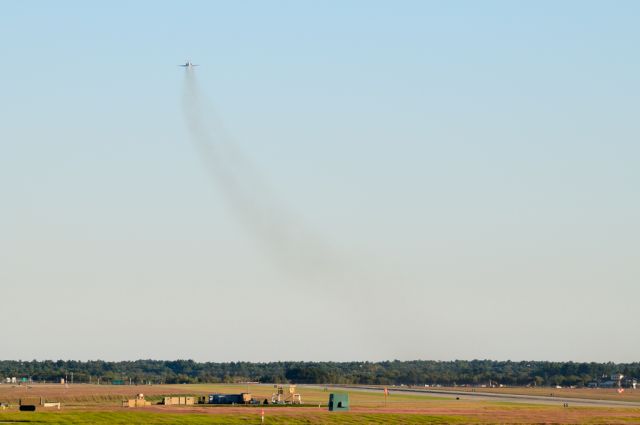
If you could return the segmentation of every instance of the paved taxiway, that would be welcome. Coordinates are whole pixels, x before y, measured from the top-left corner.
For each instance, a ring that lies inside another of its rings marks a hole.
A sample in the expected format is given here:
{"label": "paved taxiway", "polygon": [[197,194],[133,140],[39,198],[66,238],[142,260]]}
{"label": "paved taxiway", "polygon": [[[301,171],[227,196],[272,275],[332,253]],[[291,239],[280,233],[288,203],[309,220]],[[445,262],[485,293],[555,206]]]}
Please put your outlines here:
{"label": "paved taxiway", "polygon": [[[501,394],[485,392],[476,392],[433,389],[427,388],[423,389],[396,387],[389,387],[389,394],[408,394],[430,396],[436,395],[440,397],[452,399],[486,401],[552,405],[562,405],[567,402],[569,406],[580,406],[619,407],[640,408],[640,402],[633,402],[576,398],[553,396],[522,395],[518,394]],[[384,387],[335,385],[326,387],[330,389],[345,389],[369,392],[382,392]],[[318,386],[312,386],[318,388]]]}

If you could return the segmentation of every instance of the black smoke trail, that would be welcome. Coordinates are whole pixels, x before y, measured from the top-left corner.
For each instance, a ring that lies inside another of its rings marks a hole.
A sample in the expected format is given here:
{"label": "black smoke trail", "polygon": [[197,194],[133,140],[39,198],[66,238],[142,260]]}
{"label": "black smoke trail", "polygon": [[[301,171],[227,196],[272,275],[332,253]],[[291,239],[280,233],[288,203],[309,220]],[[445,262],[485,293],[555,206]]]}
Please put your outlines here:
{"label": "black smoke trail", "polygon": [[240,150],[219,119],[213,111],[204,101],[193,70],[187,69],[185,73],[183,104],[185,118],[194,146],[206,169],[223,195],[234,216],[265,249],[269,257],[288,271],[302,273],[306,276],[319,276],[329,269],[339,268],[340,261],[324,243],[305,228],[276,197],[266,182],[267,180],[258,169]]}

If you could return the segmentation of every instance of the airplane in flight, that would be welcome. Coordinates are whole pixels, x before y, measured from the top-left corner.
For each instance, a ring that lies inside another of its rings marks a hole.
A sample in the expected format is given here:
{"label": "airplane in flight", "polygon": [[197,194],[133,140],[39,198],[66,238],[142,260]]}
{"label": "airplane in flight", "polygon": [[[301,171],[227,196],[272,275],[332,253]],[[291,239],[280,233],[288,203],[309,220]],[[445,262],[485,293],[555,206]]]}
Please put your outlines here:
{"label": "airplane in flight", "polygon": [[184,63],[186,64],[177,65],[182,67],[191,68],[196,66],[200,66],[198,64],[194,64],[189,60],[188,60]]}

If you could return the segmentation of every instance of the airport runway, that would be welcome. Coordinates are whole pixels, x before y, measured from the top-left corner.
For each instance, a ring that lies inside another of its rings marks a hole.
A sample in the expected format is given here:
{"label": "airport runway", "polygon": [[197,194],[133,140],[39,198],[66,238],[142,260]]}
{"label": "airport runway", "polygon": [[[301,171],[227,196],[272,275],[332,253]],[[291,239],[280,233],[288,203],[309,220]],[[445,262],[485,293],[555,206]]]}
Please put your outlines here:
{"label": "airport runway", "polygon": [[[574,398],[551,396],[523,395],[515,394],[501,394],[485,392],[474,392],[447,390],[441,390],[428,388],[422,389],[395,387],[389,387],[389,394],[409,394],[431,396],[435,395],[446,398],[465,400],[490,401],[551,405],[561,405],[567,402],[569,406],[614,407],[640,408],[640,402],[632,402],[578,398]],[[333,385],[326,388],[345,389],[381,393],[384,389],[381,387],[363,386]],[[316,386],[312,386],[316,388],[323,388]]]}

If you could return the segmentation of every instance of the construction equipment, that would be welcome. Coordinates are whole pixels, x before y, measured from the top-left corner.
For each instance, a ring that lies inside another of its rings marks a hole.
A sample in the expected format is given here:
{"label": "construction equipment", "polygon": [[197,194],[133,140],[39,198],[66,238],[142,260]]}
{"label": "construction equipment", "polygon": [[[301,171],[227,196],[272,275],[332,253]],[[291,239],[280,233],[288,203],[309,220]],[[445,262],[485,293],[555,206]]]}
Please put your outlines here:
{"label": "construction equipment", "polygon": [[290,385],[285,392],[285,386],[275,384],[274,387],[275,391],[272,395],[271,400],[272,404],[302,404],[301,395],[302,394],[296,393],[296,385]]}

